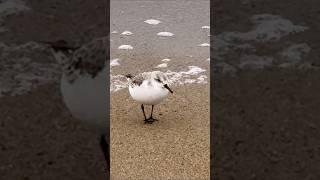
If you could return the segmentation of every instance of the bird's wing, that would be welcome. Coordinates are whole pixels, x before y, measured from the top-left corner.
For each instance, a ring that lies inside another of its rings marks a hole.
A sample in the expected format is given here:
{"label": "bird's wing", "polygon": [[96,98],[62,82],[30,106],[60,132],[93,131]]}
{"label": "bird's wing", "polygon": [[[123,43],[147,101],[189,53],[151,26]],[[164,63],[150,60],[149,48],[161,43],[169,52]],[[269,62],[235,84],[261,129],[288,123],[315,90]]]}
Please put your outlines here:
{"label": "bird's wing", "polygon": [[134,85],[136,85],[140,86],[146,78],[146,74],[142,74],[144,73],[140,74],[139,74],[133,77],[131,80]]}

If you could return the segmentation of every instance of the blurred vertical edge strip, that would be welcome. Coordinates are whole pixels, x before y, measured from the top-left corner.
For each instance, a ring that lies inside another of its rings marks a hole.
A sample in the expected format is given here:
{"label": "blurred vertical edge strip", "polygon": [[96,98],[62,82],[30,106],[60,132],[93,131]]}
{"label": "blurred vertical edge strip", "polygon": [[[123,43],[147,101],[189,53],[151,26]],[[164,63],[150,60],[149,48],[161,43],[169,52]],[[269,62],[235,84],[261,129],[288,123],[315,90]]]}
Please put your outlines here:
{"label": "blurred vertical edge strip", "polygon": [[209,102],[210,110],[210,179],[218,180],[217,175],[217,168],[216,170],[217,165],[216,164],[217,158],[214,151],[216,143],[215,134],[214,136],[215,132],[214,128],[215,126],[214,109],[214,103],[213,105],[214,99],[214,89],[215,85],[214,76],[214,68],[213,64],[214,62],[212,57],[214,52],[213,49],[214,44],[213,39],[214,32],[215,26],[215,20],[214,5],[215,0],[210,0],[210,50],[210,104]]}
{"label": "blurred vertical edge strip", "polygon": [[[107,139],[109,143],[109,160],[110,158],[110,150],[111,146],[110,135],[110,72],[110,62],[109,64],[110,58],[110,0],[104,0],[105,2],[105,10],[106,28],[105,26],[106,36],[106,52],[105,56],[107,65],[107,82],[105,83],[108,83],[106,91],[107,95],[106,98],[107,96],[106,102],[107,100],[107,109],[106,114],[107,112],[109,120],[108,118],[106,121],[108,124],[109,129],[105,130],[107,131]],[[110,178],[110,167],[108,167],[109,169],[107,172],[107,178],[105,179],[109,180]]]}

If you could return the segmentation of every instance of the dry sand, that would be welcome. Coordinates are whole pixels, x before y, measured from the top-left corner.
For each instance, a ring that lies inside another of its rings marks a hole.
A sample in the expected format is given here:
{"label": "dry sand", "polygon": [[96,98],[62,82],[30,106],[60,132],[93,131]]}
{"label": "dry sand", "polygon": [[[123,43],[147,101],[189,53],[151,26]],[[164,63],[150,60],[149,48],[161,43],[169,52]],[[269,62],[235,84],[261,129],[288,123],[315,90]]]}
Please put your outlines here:
{"label": "dry sand", "polygon": [[[168,99],[159,105],[155,106],[154,115],[158,120],[152,124],[145,124],[140,105],[132,100],[127,89],[113,93],[111,97],[111,179],[119,180],[124,179],[128,180],[133,179],[184,179],[205,180],[209,179],[209,167],[210,161],[209,156],[210,143],[209,145],[210,134],[209,129],[210,125],[209,118],[209,85],[185,85],[173,88],[174,94],[170,95]],[[150,113],[150,106],[148,108],[147,115]]]}

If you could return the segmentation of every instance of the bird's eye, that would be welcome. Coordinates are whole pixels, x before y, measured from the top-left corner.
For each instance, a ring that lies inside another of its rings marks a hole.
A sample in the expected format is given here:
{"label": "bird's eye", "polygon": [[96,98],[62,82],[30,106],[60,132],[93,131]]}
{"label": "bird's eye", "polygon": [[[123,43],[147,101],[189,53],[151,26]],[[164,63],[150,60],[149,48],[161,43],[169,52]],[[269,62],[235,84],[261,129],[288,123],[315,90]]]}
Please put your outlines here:
{"label": "bird's eye", "polygon": [[157,78],[155,79],[157,82],[161,82],[161,80]]}

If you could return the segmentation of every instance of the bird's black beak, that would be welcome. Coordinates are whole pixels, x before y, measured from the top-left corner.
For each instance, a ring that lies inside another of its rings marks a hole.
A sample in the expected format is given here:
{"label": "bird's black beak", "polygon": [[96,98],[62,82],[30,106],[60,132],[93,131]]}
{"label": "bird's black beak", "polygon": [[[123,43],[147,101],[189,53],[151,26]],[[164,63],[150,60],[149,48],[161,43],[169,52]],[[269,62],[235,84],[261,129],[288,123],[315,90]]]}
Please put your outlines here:
{"label": "bird's black beak", "polygon": [[125,74],[125,77],[131,79],[133,76],[131,74],[127,74],[126,76]]}
{"label": "bird's black beak", "polygon": [[165,85],[164,83],[164,87],[169,90],[170,93],[174,93],[173,92],[166,83]]}

